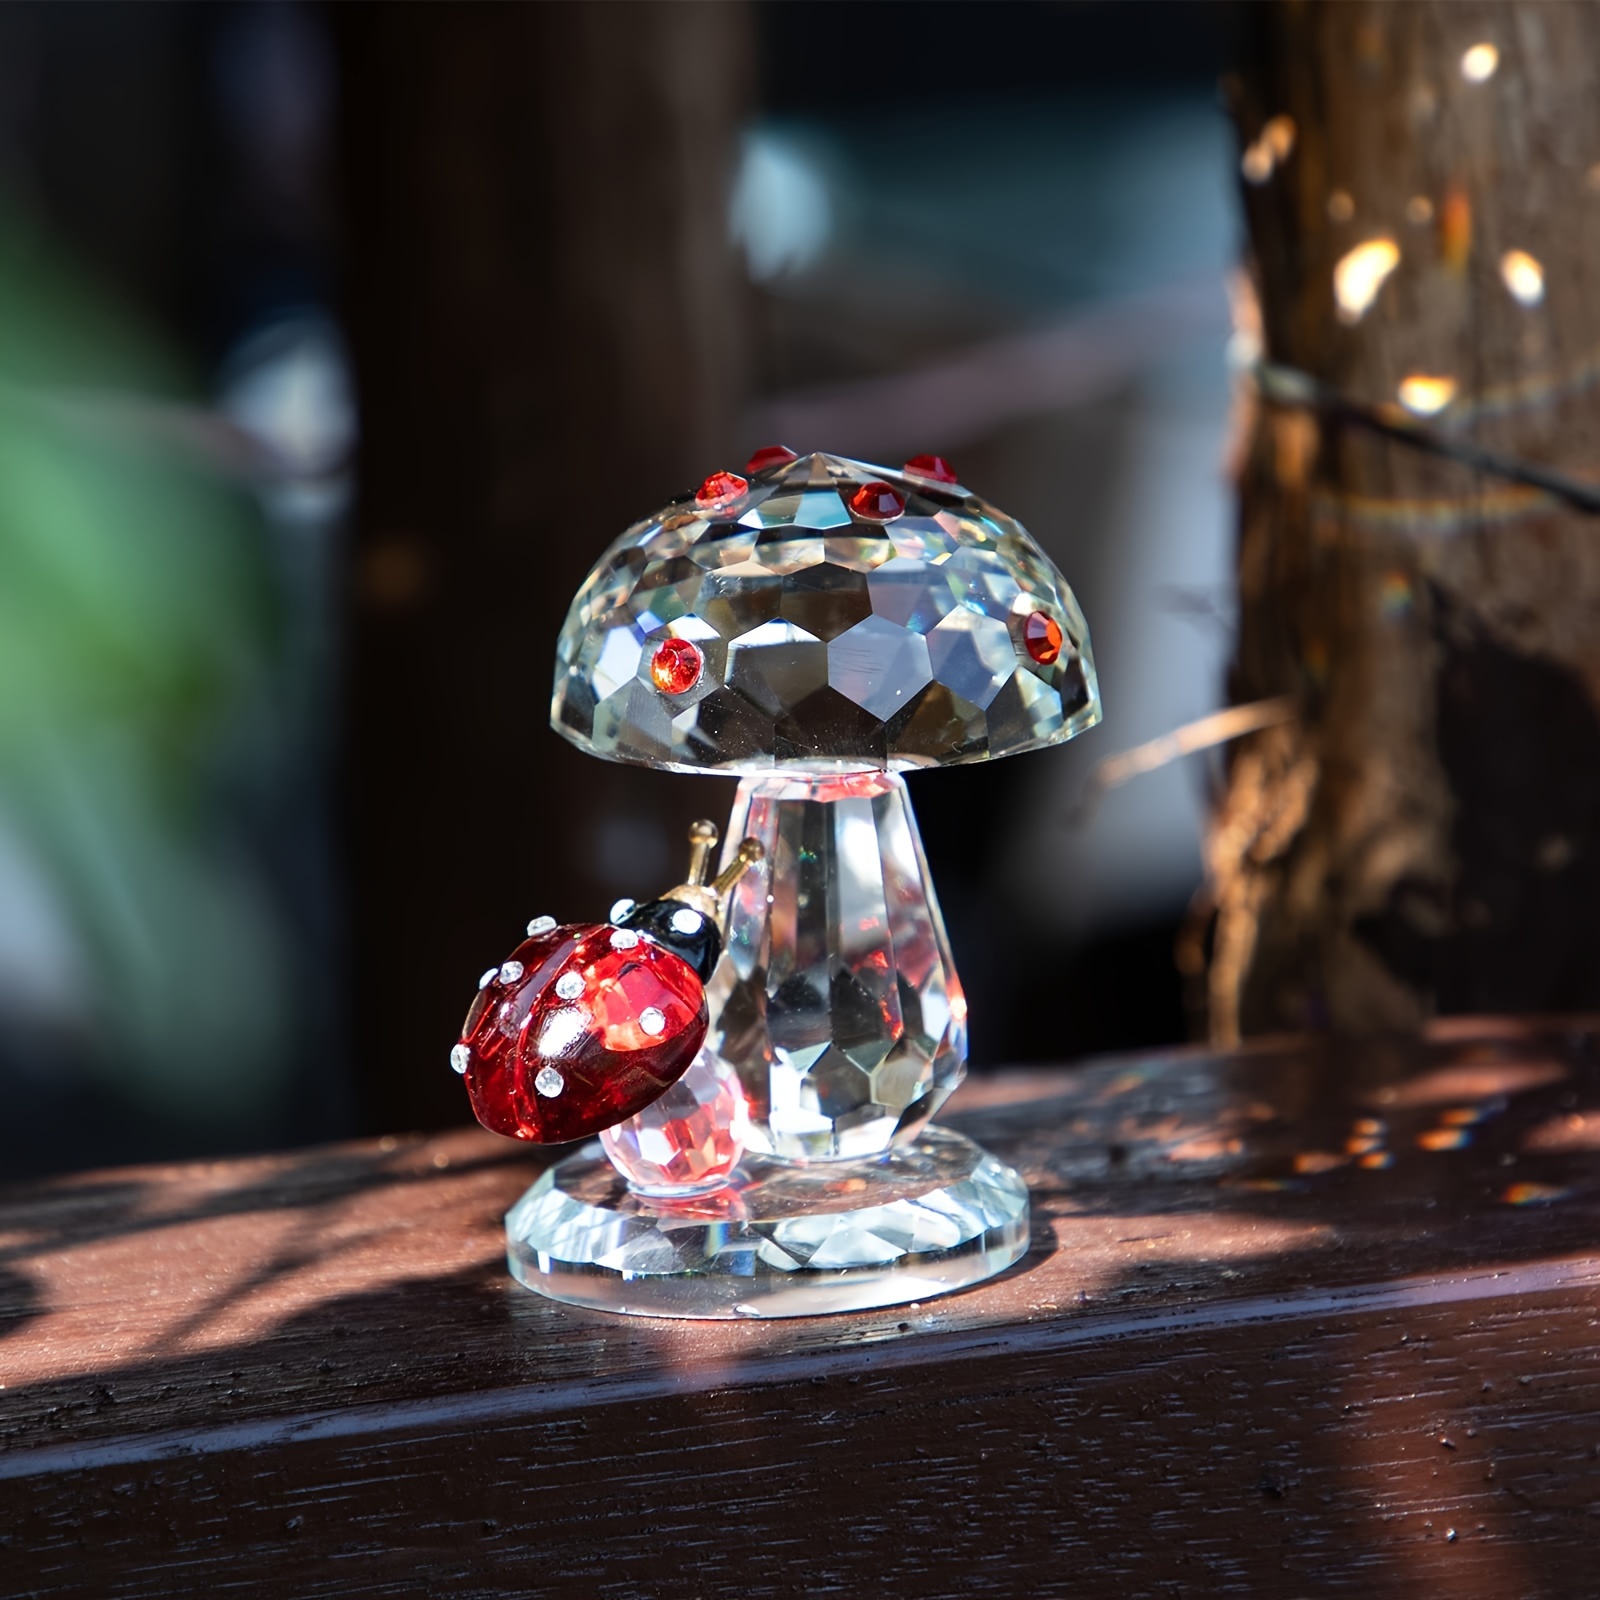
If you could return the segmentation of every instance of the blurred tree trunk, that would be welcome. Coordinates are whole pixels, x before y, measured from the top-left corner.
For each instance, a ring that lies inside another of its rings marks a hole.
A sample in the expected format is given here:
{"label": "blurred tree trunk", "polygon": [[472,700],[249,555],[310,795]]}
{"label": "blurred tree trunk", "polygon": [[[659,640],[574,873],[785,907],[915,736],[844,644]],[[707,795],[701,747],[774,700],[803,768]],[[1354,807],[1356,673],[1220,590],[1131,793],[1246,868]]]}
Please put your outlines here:
{"label": "blurred tree trunk", "polygon": [[341,55],[348,274],[345,296],[361,409],[360,509],[351,604],[348,807],[353,903],[355,1048],[371,1126],[464,1121],[468,1108],[446,1061],[479,971],[510,952],[529,917],[601,918],[620,889],[640,896],[675,881],[686,820],[727,806],[719,789],[584,758],[548,728],[556,632],[588,566],[625,526],[728,461],[741,394],[741,281],[727,239],[726,198],[751,68],[746,7],[720,4],[341,6],[329,9]]}
{"label": "blurred tree trunk", "polygon": [[[1231,692],[1238,701],[1289,694],[1298,718],[1239,747],[1210,845],[1219,914],[1208,996],[1214,1035],[1308,1026],[1360,1030],[1415,1026],[1431,1013],[1600,1007],[1600,523],[1508,483],[1365,432],[1257,403],[1241,442],[1240,639]],[[1444,380],[1433,394],[1454,391],[1436,426],[1578,475],[1600,476],[1596,365],[1600,350],[1600,91],[1600,7],[1422,0],[1407,5],[1312,2],[1239,7],[1243,46],[1235,97],[1264,354],[1367,401],[1394,401],[1408,375]],[[1334,267],[1357,245],[1386,238],[1400,260],[1362,316],[1336,305]],[[1516,250],[1542,267],[1542,297],[1526,263],[1509,290],[1504,257]]]}

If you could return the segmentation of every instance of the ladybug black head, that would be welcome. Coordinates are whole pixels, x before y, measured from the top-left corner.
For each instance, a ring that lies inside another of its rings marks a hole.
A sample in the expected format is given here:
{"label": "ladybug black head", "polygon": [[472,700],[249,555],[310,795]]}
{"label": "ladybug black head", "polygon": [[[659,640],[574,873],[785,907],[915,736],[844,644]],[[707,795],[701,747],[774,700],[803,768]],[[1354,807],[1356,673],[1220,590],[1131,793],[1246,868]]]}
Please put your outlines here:
{"label": "ladybug black head", "polygon": [[619,925],[648,934],[662,947],[679,956],[697,973],[703,983],[708,982],[720,956],[722,944],[720,933],[715,921],[681,900],[666,898],[638,904],[621,919]]}

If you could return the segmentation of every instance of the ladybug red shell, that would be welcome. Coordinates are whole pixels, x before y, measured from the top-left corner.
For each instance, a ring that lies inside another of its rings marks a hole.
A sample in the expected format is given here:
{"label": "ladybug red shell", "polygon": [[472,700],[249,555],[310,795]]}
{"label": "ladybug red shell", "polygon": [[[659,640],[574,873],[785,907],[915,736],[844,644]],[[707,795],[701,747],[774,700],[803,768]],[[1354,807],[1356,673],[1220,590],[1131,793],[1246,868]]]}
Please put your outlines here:
{"label": "ladybug red shell", "polygon": [[485,1126],[504,1135],[546,1144],[590,1137],[639,1113],[684,1075],[703,1043],[709,1021],[702,982],[714,965],[721,941],[710,918],[681,904],[661,900],[632,909],[622,923],[557,925],[548,917],[529,924],[529,936],[506,962],[484,974],[451,1062],[465,1077],[474,1113]]}

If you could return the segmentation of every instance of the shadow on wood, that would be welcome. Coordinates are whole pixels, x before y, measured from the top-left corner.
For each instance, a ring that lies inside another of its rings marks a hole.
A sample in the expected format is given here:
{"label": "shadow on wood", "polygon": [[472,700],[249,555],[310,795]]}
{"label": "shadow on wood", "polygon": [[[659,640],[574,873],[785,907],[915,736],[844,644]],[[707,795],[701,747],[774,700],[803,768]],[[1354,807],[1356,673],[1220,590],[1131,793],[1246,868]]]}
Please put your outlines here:
{"label": "shadow on wood", "polygon": [[249,1161],[92,1175],[0,1196],[0,1472],[8,1595],[207,1596],[247,1569],[260,1595],[636,1595],[1081,1593],[1389,1596],[1435,1583],[1460,1596],[1587,1595],[1600,1378],[1588,1356],[1600,1262],[1600,1068],[1593,1024],[1441,1025],[1428,1041],[1345,1045],[1275,1040],[1240,1052],[1112,1059],[1075,1072],[1012,1073],[969,1085],[950,1120],[1023,1168],[1035,1192],[1037,1249],[1019,1269],[980,1290],[898,1311],[787,1323],[689,1324],[606,1318],[542,1302],[505,1277],[498,1220],[538,1163],[478,1131]]}

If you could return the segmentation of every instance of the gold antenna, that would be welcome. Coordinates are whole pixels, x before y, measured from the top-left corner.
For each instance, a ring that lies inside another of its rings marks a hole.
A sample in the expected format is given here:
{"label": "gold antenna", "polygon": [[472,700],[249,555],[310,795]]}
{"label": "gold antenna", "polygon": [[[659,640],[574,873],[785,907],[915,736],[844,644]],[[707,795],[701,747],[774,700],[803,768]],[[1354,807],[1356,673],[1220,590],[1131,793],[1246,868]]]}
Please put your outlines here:
{"label": "gold antenna", "polygon": [[685,881],[686,886],[697,887],[706,884],[710,863],[711,853],[719,839],[719,830],[713,822],[702,819],[691,823],[688,832],[690,847],[690,859]]}
{"label": "gold antenna", "polygon": [[749,867],[763,859],[765,852],[760,842],[753,838],[743,839],[726,868],[708,883],[704,880],[711,849],[717,839],[717,830],[711,823],[702,821],[693,824],[690,831],[691,859],[688,880],[684,883],[667,891],[663,898],[682,902],[714,920],[720,921],[727,893]]}
{"label": "gold antenna", "polygon": [[710,889],[720,900],[749,868],[764,858],[764,848],[759,841],[752,837],[747,837],[741,842],[728,866],[711,882]]}

